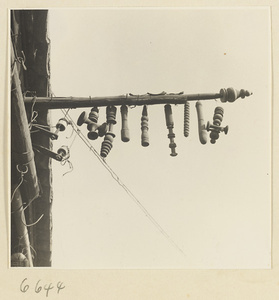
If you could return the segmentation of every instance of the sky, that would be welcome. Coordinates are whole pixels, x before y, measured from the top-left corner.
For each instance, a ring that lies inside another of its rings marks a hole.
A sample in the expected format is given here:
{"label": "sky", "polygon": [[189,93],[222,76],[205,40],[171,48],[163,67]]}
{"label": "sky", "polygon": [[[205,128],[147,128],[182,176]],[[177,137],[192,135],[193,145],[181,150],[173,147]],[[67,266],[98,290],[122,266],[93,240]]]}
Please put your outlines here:
{"label": "sky", "polygon": [[[70,167],[53,160],[53,268],[108,269],[157,269],[182,268],[199,269],[270,268],[271,237],[271,90],[270,20],[268,8],[214,9],[56,9],[49,12],[49,37],[51,41],[51,89],[56,96],[114,96],[129,93],[138,94],[167,92],[202,93],[218,93],[221,88],[247,89],[254,93],[249,97],[229,104],[214,100],[202,101],[205,120],[212,122],[213,113],[216,106],[223,106],[224,112],[223,126],[229,125],[228,135],[221,134],[215,145],[202,145],[199,140],[195,101],[190,103],[190,135],[186,138],[183,134],[183,105],[172,105],[177,156],[171,158],[163,105],[148,105],[150,147],[142,147],[140,139],[140,122],[142,107],[128,108],[128,119],[131,141],[123,143],[120,137],[121,124],[120,107],[117,108],[116,136],[106,162],[167,234],[184,253],[180,252],[149,219],[88,148],[69,126],[52,145],[55,152],[62,145],[70,145],[70,160],[73,165],[73,172],[67,173]],[[90,108],[69,110],[69,115],[76,121],[82,111],[90,112]],[[51,115],[53,126],[63,115],[62,110],[52,110]],[[99,152],[103,137],[90,143]],[[100,108],[100,123],[105,121],[105,108]],[[86,137],[87,130],[84,124],[80,129]]]}

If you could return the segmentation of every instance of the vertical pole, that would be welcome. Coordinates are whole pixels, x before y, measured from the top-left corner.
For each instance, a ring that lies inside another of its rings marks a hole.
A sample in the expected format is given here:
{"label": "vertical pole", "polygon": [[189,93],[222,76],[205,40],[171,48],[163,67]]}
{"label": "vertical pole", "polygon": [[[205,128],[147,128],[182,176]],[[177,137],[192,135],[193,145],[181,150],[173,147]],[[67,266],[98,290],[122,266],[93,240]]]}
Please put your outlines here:
{"label": "vertical pole", "polygon": [[12,213],[13,211],[12,218],[13,218],[20,241],[19,240],[20,245],[24,248],[25,252],[25,254],[29,262],[29,266],[33,268],[33,262],[31,252],[29,237],[27,228],[25,224],[26,224],[25,214],[24,213],[22,199],[21,194],[18,189],[14,194],[11,205]]}

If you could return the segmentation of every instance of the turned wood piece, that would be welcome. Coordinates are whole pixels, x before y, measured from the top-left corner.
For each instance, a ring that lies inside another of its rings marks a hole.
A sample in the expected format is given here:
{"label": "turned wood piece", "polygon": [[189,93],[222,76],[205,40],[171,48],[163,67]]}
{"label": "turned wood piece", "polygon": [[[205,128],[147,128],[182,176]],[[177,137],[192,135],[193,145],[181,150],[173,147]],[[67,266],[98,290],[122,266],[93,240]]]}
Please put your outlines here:
{"label": "turned wood piece", "polygon": [[69,158],[70,156],[70,152],[68,146],[62,145],[64,146],[62,146],[57,150],[57,154],[61,157],[61,161],[63,161]]}
{"label": "turned wood piece", "polygon": [[117,109],[116,106],[109,106],[106,108],[107,122],[109,124],[113,124],[114,126],[117,122],[116,121],[116,113]]}
{"label": "turned wood piece", "polygon": [[56,132],[57,134],[60,130],[61,132],[65,131],[65,130],[68,125],[68,121],[64,118],[60,118],[62,119],[59,119],[56,125]]}
{"label": "turned wood piece", "polygon": [[[98,113],[99,111],[97,107],[95,107],[91,109],[91,111],[88,118],[87,115],[88,114],[84,111],[82,112],[77,121],[77,125],[81,127],[84,123],[87,124],[88,135],[87,135],[89,139],[94,140],[98,138],[98,136],[102,136],[95,130],[98,130],[100,126],[97,122],[99,114]],[[104,132],[104,128],[102,126],[102,131],[100,132],[104,135],[103,130]]]}
{"label": "turned wood piece", "polygon": [[69,123],[68,122],[65,118],[60,118],[62,119],[59,119],[56,125],[56,130],[53,136],[51,136],[51,139],[55,140],[58,138],[58,134],[61,130],[61,132],[65,131],[65,130]]}
{"label": "turned wood piece", "polygon": [[175,156],[177,155],[176,150],[175,152],[176,145],[174,141],[175,135],[173,131],[174,125],[173,117],[172,113],[172,109],[170,104],[167,104],[164,106],[166,123],[167,128],[169,131],[168,138],[170,139],[170,143],[169,146],[171,149],[171,153],[170,155],[174,157]]}
{"label": "turned wood piece", "polygon": [[93,122],[87,118],[87,115],[85,111],[83,111],[80,115],[77,121],[77,125],[80,126],[82,126],[84,123],[89,124],[93,124]]}
{"label": "turned wood piece", "polygon": [[211,138],[210,142],[215,145],[217,138],[218,140],[219,136],[220,132],[224,132],[226,135],[228,132],[228,126],[224,127],[221,127],[221,124],[223,120],[224,110],[222,107],[216,107],[214,113],[213,119],[213,123],[212,125],[209,121],[207,124],[207,131],[211,131],[210,134],[210,138]]}
{"label": "turned wood piece", "polygon": [[130,139],[128,124],[128,107],[126,105],[122,105],[121,108],[121,115],[122,123],[121,136],[121,140],[124,142],[128,142]]}
{"label": "turned wood piece", "polygon": [[90,112],[89,115],[88,119],[93,122],[92,124],[88,124],[87,127],[88,131],[89,131],[87,135],[89,139],[93,140],[97,139],[99,135],[97,131],[97,130],[100,125],[96,122],[98,122],[99,114],[99,109],[97,107],[93,107]]}
{"label": "turned wood piece", "polygon": [[89,120],[90,120],[95,123],[99,122],[98,121],[99,115],[99,109],[97,107],[93,107],[91,110],[90,114],[89,112],[89,118],[88,116]]}
{"label": "turned wood piece", "polygon": [[241,97],[242,98],[248,97],[249,96],[253,94],[247,90],[242,89],[240,90],[235,89],[230,87],[226,89],[224,88],[220,90],[220,96],[221,102],[233,102],[237,99]]}
{"label": "turned wood piece", "polygon": [[113,132],[113,127],[116,123],[116,114],[117,108],[114,106],[108,106],[106,109],[106,113],[108,128],[108,130],[105,135],[104,140],[102,143],[101,147],[101,151],[100,155],[105,158],[111,150],[113,146],[113,140],[115,136],[115,135]]}
{"label": "turned wood piece", "polygon": [[54,132],[45,128],[35,125],[37,124],[32,124],[32,127],[36,128],[36,130],[38,130],[43,134],[49,137],[53,140],[57,140],[58,138],[58,133],[64,131],[66,131],[65,130],[69,123],[65,118],[60,118],[62,119],[59,119],[56,125],[56,131]]}
{"label": "turned wood piece", "polygon": [[199,101],[197,101],[196,104],[196,108],[198,120],[198,125],[199,139],[202,144],[206,144],[207,142],[207,132],[205,126],[204,115],[203,117],[202,103]]}
{"label": "turned wood piece", "polygon": [[98,130],[98,133],[100,137],[102,137],[106,134],[107,130],[107,124],[105,121],[103,124],[99,126],[97,130]]}
{"label": "turned wood piece", "polygon": [[149,146],[149,138],[148,129],[149,131],[148,122],[149,118],[148,117],[147,107],[145,104],[142,111],[141,124],[141,144],[144,148],[145,147]]}
{"label": "turned wood piece", "polygon": [[187,100],[186,103],[184,105],[184,136],[187,137],[189,136],[189,132],[190,116],[190,104]]}
{"label": "turned wood piece", "polygon": [[105,158],[106,156],[107,158],[107,156],[111,150],[113,146],[113,140],[115,136],[116,135],[112,132],[108,131],[105,136],[103,143],[102,141],[101,152],[101,156]]}

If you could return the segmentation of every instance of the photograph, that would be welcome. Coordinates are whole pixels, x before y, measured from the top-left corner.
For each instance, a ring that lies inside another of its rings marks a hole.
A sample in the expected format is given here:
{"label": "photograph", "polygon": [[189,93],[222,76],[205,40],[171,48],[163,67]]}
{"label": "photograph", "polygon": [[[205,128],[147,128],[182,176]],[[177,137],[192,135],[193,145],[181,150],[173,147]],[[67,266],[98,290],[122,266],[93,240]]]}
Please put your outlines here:
{"label": "photograph", "polygon": [[271,10],[266,6],[236,6],[232,7],[177,7],[29,8],[9,10],[9,32],[10,144],[9,267],[65,269],[167,270],[216,269],[271,269],[272,249],[272,66]]}

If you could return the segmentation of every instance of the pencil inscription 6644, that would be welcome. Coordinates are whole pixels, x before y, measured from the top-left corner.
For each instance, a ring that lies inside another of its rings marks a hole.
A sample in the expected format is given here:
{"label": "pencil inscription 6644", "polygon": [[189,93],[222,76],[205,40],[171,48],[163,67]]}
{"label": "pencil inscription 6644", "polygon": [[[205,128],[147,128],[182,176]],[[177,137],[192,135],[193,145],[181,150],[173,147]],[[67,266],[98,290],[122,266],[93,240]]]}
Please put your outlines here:
{"label": "pencil inscription 6644", "polygon": [[25,293],[29,291],[32,291],[36,293],[45,292],[46,297],[48,297],[51,290],[56,291],[58,295],[60,291],[65,288],[65,285],[62,283],[64,282],[58,281],[55,286],[52,282],[44,284],[41,284],[41,280],[38,280],[35,285],[31,286],[31,288],[30,289],[30,284],[27,283],[27,278],[26,278],[21,282],[20,287],[20,291],[23,293]]}

